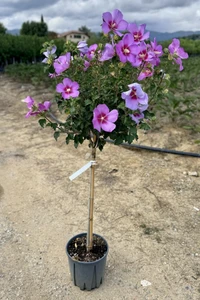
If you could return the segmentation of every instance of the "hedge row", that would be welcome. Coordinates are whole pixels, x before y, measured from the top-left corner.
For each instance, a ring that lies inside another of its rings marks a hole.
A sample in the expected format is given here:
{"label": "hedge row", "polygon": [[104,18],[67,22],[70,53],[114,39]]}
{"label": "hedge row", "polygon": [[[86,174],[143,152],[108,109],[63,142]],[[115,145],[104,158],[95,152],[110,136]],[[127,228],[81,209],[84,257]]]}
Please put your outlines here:
{"label": "hedge row", "polygon": [[[42,60],[43,56],[40,52],[42,48],[43,43],[48,40],[46,37],[28,36],[27,35],[17,36],[6,34],[8,35],[0,35],[0,66],[14,63],[16,62],[21,63],[25,63],[38,62]],[[57,52],[58,56],[63,50],[64,40],[60,39],[55,39],[55,43],[58,49]]]}

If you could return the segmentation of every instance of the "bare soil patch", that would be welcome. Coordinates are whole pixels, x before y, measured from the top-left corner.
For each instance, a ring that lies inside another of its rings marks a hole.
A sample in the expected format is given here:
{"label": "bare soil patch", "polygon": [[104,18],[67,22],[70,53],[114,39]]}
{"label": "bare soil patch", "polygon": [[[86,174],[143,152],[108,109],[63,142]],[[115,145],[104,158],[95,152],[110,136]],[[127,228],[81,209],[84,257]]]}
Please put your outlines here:
{"label": "bare soil patch", "polygon": [[[108,144],[102,153],[97,153],[98,166],[96,172],[94,225],[94,232],[105,237],[109,245],[109,251],[105,279],[101,287],[90,292],[80,290],[71,284],[65,247],[68,240],[74,235],[87,231],[87,208],[89,192],[89,172],[86,172],[71,183],[69,176],[89,160],[89,150],[86,143],[75,150],[72,144],[66,146],[63,136],[56,143],[51,134],[51,129],[41,129],[33,119],[24,119],[26,108],[20,100],[31,94],[36,100],[49,100],[52,92],[41,87],[35,88],[30,85],[16,83],[4,76],[0,76],[0,129],[1,133],[0,152],[0,300],[52,300],[59,299],[80,300],[84,299],[133,300],[200,300],[200,177],[189,176],[187,171],[200,173],[200,158],[157,153],[140,150],[131,151],[124,148]],[[184,151],[199,152],[199,146],[193,142],[199,137],[174,125],[160,123],[155,130],[140,134],[139,144],[161,147]],[[140,283],[145,279],[152,285],[144,286]]]}

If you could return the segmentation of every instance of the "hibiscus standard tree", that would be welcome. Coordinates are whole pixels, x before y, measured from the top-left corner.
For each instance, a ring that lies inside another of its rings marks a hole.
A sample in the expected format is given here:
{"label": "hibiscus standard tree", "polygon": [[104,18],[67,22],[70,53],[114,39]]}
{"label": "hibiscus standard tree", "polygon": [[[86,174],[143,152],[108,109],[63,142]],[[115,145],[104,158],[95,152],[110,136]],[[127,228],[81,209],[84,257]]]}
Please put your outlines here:
{"label": "hibiscus standard tree", "polygon": [[[92,159],[95,161],[97,147],[102,150],[108,138],[118,145],[124,142],[130,143],[138,137],[137,132],[138,128],[147,130],[154,115],[153,107],[159,97],[164,97],[169,84],[169,78],[164,70],[165,64],[178,64],[181,72],[183,70],[182,59],[188,58],[188,54],[180,46],[180,40],[174,39],[167,49],[162,49],[162,46],[157,44],[156,38],[151,42],[145,24],[139,25],[125,21],[121,12],[116,9],[112,12],[105,12],[102,17],[102,28],[104,35],[104,43],[89,45],[83,40],[76,45],[67,41],[62,56],[56,57],[56,48],[53,42],[44,44],[43,52],[45,56],[44,62],[49,70],[49,76],[56,81],[56,90],[54,102],[57,106],[59,112],[65,116],[65,121],[57,122],[52,119],[51,105],[52,101],[47,101],[38,104],[29,96],[23,101],[27,103],[28,111],[26,117],[38,115],[41,127],[52,127],[55,139],[64,135],[67,144],[72,140],[75,147],[87,140],[92,150]],[[93,227],[93,183],[91,187],[90,207],[87,246],[87,252],[92,251]],[[94,165],[92,165],[92,176],[94,176]]]}

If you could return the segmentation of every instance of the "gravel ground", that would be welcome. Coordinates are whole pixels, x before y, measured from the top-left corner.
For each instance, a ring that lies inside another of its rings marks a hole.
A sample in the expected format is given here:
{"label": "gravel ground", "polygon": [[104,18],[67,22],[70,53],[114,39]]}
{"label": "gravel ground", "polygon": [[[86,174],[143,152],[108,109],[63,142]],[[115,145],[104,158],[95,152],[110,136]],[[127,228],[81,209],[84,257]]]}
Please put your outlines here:
{"label": "gravel ground", "polygon": [[[136,150],[132,151],[109,144],[102,153],[97,154],[98,167],[96,168],[94,231],[104,237],[109,245],[109,252],[104,283],[99,288],[89,292],[80,290],[71,283],[67,258],[65,252],[65,245],[72,236],[87,230],[87,207],[89,188],[89,175],[87,171],[71,183],[68,177],[89,160],[89,151],[86,143],[75,150],[72,144],[66,146],[62,137],[58,142],[54,141],[50,129],[42,130],[33,119],[24,119],[26,108],[20,100],[31,94],[35,99],[49,99],[51,95],[49,90],[13,82],[5,76],[0,76],[0,129],[1,133],[0,154],[0,300],[53,300],[57,299],[78,300],[86,299],[105,300],[200,300],[200,177],[190,176],[188,172],[200,172],[200,159],[196,158]],[[199,152],[199,146],[194,143],[196,136],[175,126],[166,124],[146,134],[141,132],[139,143],[152,146],[163,147],[185,151]],[[143,280],[147,280],[152,285],[144,286]]]}

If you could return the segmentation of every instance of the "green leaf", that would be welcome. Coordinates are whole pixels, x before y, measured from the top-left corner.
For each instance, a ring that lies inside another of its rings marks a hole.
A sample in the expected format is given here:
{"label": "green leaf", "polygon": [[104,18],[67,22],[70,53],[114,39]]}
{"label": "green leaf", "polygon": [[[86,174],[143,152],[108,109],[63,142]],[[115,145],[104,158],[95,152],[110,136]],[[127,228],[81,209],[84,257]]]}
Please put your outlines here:
{"label": "green leaf", "polygon": [[147,130],[149,130],[151,127],[146,123],[141,123],[140,125],[140,129]]}
{"label": "green leaf", "polygon": [[59,131],[55,131],[54,133],[54,137],[57,142],[58,137],[60,136],[60,132]]}
{"label": "green leaf", "polygon": [[130,134],[135,135],[137,135],[137,127],[136,126],[132,126],[132,128],[131,126],[129,130]]}
{"label": "green leaf", "polygon": [[115,141],[114,143],[115,145],[119,145],[123,143],[124,139],[122,136],[118,136]]}
{"label": "green leaf", "polygon": [[127,140],[129,144],[131,144],[135,137],[136,136],[131,135],[127,135],[126,140]]}
{"label": "green leaf", "polygon": [[46,119],[39,119],[38,122],[42,128],[44,128],[46,124]]}
{"label": "green leaf", "polygon": [[125,110],[125,104],[126,103],[122,102],[116,107],[119,109]]}
{"label": "green leaf", "polygon": [[51,126],[55,131],[57,127],[57,123],[51,123]]}
{"label": "green leaf", "polygon": [[85,104],[86,106],[91,104],[93,102],[89,99],[87,99],[86,101],[85,99]]}
{"label": "green leaf", "polygon": [[188,130],[192,130],[194,128],[191,126],[183,126],[183,128]]}

